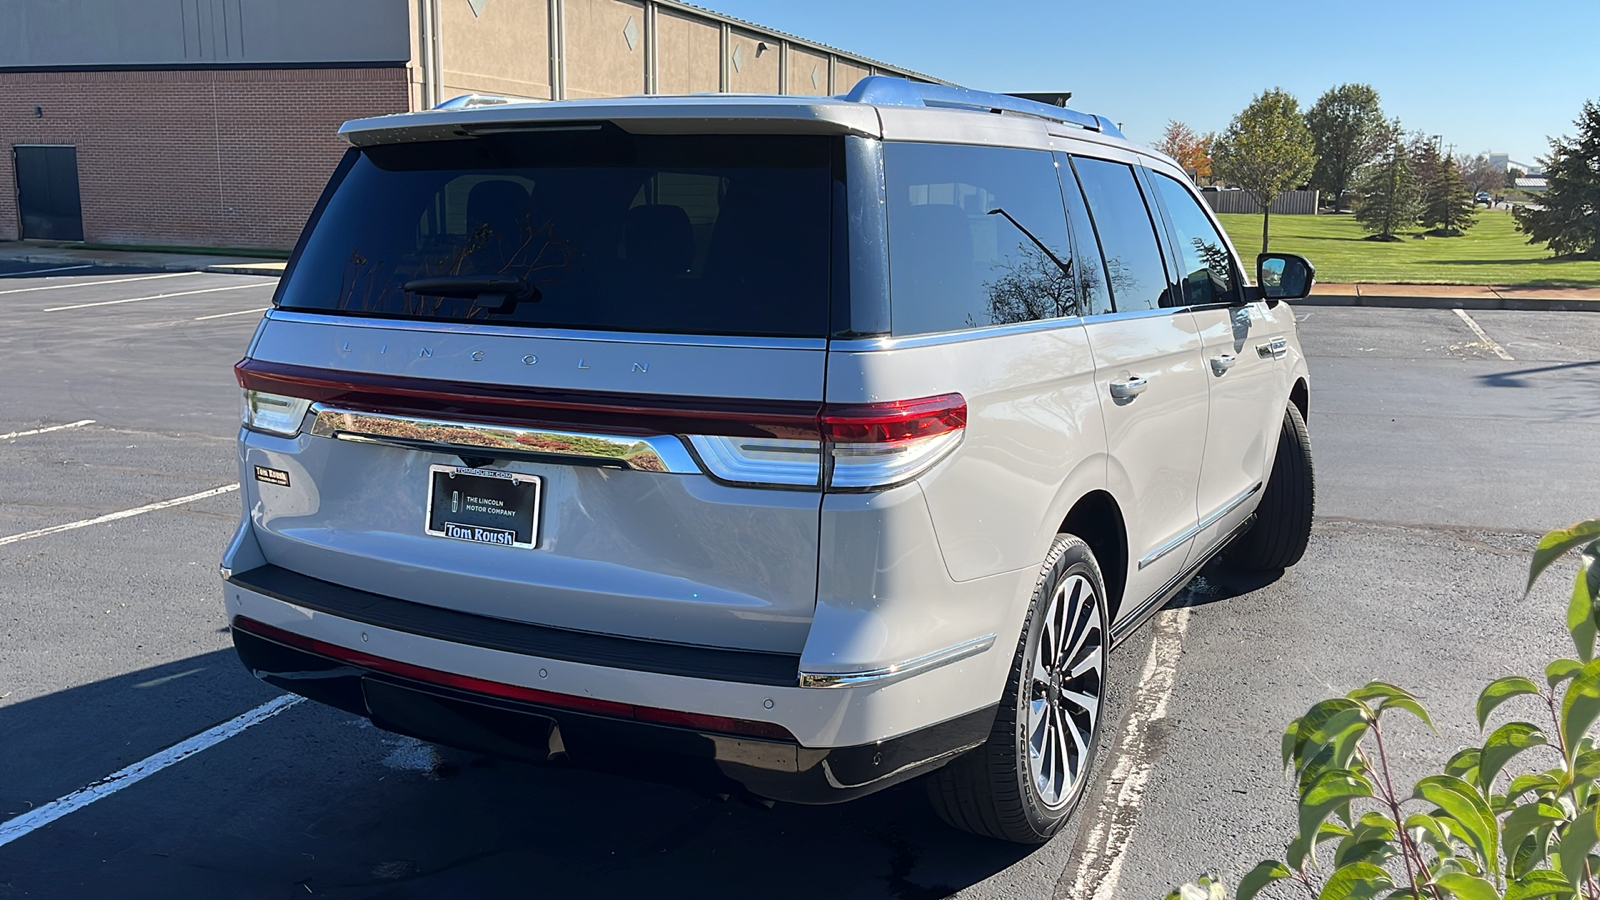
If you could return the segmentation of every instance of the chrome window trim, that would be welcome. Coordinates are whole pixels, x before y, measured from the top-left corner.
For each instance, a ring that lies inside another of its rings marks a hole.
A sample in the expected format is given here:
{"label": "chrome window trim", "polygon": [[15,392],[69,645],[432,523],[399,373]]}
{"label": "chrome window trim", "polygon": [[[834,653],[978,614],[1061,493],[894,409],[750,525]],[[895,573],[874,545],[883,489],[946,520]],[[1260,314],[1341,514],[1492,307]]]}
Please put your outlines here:
{"label": "chrome window trim", "polygon": [[1223,518],[1236,509],[1263,488],[1263,483],[1258,483],[1248,490],[1231,500],[1199,522],[1139,561],[1138,568],[1141,570],[1157,561]]}
{"label": "chrome window trim", "polygon": [[803,688],[836,688],[886,684],[956,662],[984,652],[996,642],[997,634],[991,634],[906,661],[875,669],[835,672],[800,672],[798,685]]}
{"label": "chrome window trim", "polygon": [[1118,312],[1110,312],[1093,315],[1084,319],[1084,325],[1091,325],[1111,321],[1123,321],[1179,315],[1190,312],[1192,308],[1187,306],[1179,307],[1165,307]]}
{"label": "chrome window trim", "polygon": [[[531,456],[567,457],[643,472],[679,474],[702,474],[698,464],[675,435],[634,437],[500,425],[349,410],[317,404],[311,408],[316,417],[310,432],[315,437],[459,454],[463,451],[492,456],[496,450]],[[420,429],[431,433],[427,438],[411,436]],[[573,444],[582,444],[589,449],[576,449]]]}
{"label": "chrome window trim", "polygon": [[327,325],[388,330],[545,340],[596,341],[612,343],[663,344],[689,346],[823,351],[828,347],[827,338],[775,338],[574,330],[445,321],[427,321],[329,314],[276,308],[267,312],[266,320],[300,324]]}
{"label": "chrome window trim", "polygon": [[1088,320],[1077,315],[1047,319],[1035,320],[1028,322],[901,337],[888,336],[834,340],[829,349],[839,351],[856,351],[902,349],[959,343],[989,338],[1044,331],[1062,330],[1081,326]]}

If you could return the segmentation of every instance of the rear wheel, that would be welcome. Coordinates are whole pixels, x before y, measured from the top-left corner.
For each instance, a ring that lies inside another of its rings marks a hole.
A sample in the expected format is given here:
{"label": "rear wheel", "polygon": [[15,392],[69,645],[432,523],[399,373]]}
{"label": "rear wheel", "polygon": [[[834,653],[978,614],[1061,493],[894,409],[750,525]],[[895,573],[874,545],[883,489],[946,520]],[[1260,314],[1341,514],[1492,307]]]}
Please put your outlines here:
{"label": "rear wheel", "polygon": [[1256,511],[1256,522],[1249,532],[1237,539],[1225,559],[1236,568],[1254,570],[1275,570],[1288,568],[1300,560],[1309,542],[1315,502],[1315,481],[1309,437],[1305,423],[1298,409],[1290,404],[1285,413],[1275,460],[1260,504]]}
{"label": "rear wheel", "polygon": [[1012,672],[987,743],[934,773],[927,783],[934,808],[948,824],[977,834],[1020,843],[1042,843],[1057,833],[1077,806],[1098,744],[1108,639],[1103,576],[1090,549],[1079,537],[1058,534],[1043,567],[1016,651]]}

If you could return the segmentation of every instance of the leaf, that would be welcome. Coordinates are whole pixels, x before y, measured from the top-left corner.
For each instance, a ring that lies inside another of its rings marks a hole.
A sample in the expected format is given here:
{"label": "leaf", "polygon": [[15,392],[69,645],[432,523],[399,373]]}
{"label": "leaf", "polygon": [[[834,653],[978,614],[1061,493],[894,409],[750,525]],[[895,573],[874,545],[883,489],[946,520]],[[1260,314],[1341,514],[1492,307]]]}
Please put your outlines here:
{"label": "leaf", "polygon": [[1582,750],[1573,761],[1573,777],[1579,782],[1593,782],[1600,778],[1600,750]]}
{"label": "leaf", "polygon": [[1569,763],[1576,754],[1578,743],[1600,714],[1600,662],[1590,662],[1568,687],[1563,700],[1560,717],[1561,732]]}
{"label": "leaf", "polygon": [[1489,714],[1502,703],[1512,697],[1529,694],[1537,694],[1539,690],[1534,682],[1522,676],[1507,676],[1490,683],[1481,693],[1477,705],[1477,716],[1481,730],[1485,725]]}
{"label": "leaf", "polygon": [[1394,887],[1393,882],[1388,872],[1381,867],[1368,863],[1358,862],[1339,868],[1329,879],[1319,896],[1319,900],[1371,900],[1378,897],[1381,892]]}
{"label": "leaf", "polygon": [[1430,845],[1441,858],[1451,856],[1453,852],[1450,833],[1439,820],[1432,816],[1421,814],[1413,814],[1405,820],[1404,827],[1415,843]]}
{"label": "leaf", "polygon": [[1449,873],[1436,878],[1436,883],[1452,893],[1460,900],[1501,900],[1500,895],[1493,884],[1480,878],[1462,873]]}
{"label": "leaf", "polygon": [[1437,775],[1422,779],[1416,786],[1415,796],[1436,804],[1452,819],[1461,826],[1469,843],[1477,850],[1479,857],[1494,875],[1498,876],[1499,866],[1498,823],[1484,800],[1467,782],[1449,775]]}
{"label": "leaf", "polygon": [[1260,863],[1241,879],[1237,892],[1237,900],[1252,900],[1264,888],[1278,881],[1289,878],[1294,874],[1291,870],[1278,861],[1268,860]]}
{"label": "leaf", "polygon": [[1445,773],[1458,777],[1469,782],[1476,782],[1482,759],[1482,749],[1477,747],[1468,747],[1459,751],[1448,760],[1445,767]]}
{"label": "leaf", "polygon": [[1600,519],[1593,519],[1577,523],[1569,528],[1548,533],[1541,540],[1532,558],[1527,585],[1525,589],[1525,597],[1531,590],[1534,583],[1547,568],[1573,548],[1600,539]]}
{"label": "leaf", "polygon": [[1548,869],[1539,869],[1527,873],[1508,886],[1505,900],[1537,900],[1541,898],[1565,895],[1572,893],[1572,888],[1561,873]]}
{"label": "leaf", "polygon": [[1597,626],[1594,596],[1600,589],[1600,568],[1595,564],[1600,555],[1600,540],[1587,546],[1583,553],[1584,564],[1576,578],[1568,610],[1568,626],[1580,659],[1589,662],[1593,657]]}
{"label": "leaf", "polygon": [[1320,771],[1335,769],[1349,769],[1359,742],[1369,729],[1371,720],[1367,710],[1358,706],[1340,711],[1309,736],[1297,754],[1298,769],[1303,781],[1310,782]]}
{"label": "leaf", "polygon": [[1330,770],[1319,775],[1303,795],[1299,805],[1299,840],[1309,847],[1328,816],[1338,810],[1346,809],[1353,799],[1373,796],[1373,789],[1365,778],[1347,770]]}
{"label": "leaf", "polygon": [[1585,864],[1588,854],[1600,840],[1600,835],[1596,829],[1596,808],[1590,807],[1568,826],[1557,847],[1557,857],[1561,871],[1573,891],[1581,892],[1586,879]]}
{"label": "leaf", "polygon": [[1225,888],[1217,876],[1211,873],[1206,873],[1198,878],[1195,882],[1184,884],[1169,894],[1165,900],[1226,900],[1226,893]]}
{"label": "leaf", "polygon": [[1374,700],[1378,701],[1377,711],[1381,714],[1383,710],[1390,708],[1403,709],[1414,714],[1432,729],[1434,727],[1428,714],[1413,694],[1392,684],[1381,682],[1372,682],[1364,687],[1353,691],[1347,696],[1351,699],[1364,702]]}
{"label": "leaf", "polygon": [[1532,773],[1519,776],[1512,781],[1507,796],[1508,800],[1515,800],[1523,794],[1531,791],[1548,794],[1559,789],[1560,782],[1554,777],[1547,773]]}
{"label": "leaf", "polygon": [[1364,862],[1380,865],[1398,854],[1391,841],[1373,838],[1364,840],[1347,840],[1341,843],[1335,852],[1334,865],[1338,867],[1357,862]]}
{"label": "leaf", "polygon": [[1362,708],[1360,703],[1346,698],[1332,698],[1313,705],[1305,715],[1291,723],[1283,737],[1283,764],[1287,769],[1292,761],[1303,755],[1304,748],[1308,741],[1322,734],[1323,729],[1331,719],[1343,711]]}
{"label": "leaf", "polygon": [[[1547,801],[1539,800],[1516,808],[1505,818],[1502,828],[1503,844],[1509,848],[1519,848],[1528,835],[1535,835],[1542,829],[1549,829],[1566,820],[1565,814],[1560,807]],[[1543,859],[1545,854],[1539,853],[1539,860]]]}
{"label": "leaf", "polygon": [[1546,669],[1547,682],[1552,689],[1562,682],[1575,676],[1583,667],[1583,663],[1573,659],[1558,659],[1549,664]]}
{"label": "leaf", "polygon": [[1492,733],[1482,749],[1478,785],[1486,793],[1491,790],[1495,779],[1507,763],[1519,753],[1529,748],[1548,745],[1547,740],[1541,729],[1530,723],[1518,721],[1504,724]]}

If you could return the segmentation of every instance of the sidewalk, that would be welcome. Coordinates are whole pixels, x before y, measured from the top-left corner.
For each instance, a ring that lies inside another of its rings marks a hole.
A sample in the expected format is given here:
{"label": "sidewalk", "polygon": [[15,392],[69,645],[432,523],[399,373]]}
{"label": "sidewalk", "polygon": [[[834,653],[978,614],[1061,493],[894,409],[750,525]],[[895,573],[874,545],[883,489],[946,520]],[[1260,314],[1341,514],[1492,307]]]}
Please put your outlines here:
{"label": "sidewalk", "polygon": [[200,271],[222,273],[280,276],[286,261],[248,257],[125,250],[104,250],[62,245],[45,241],[0,241],[0,262],[54,264],[61,266],[88,265],[144,268],[168,271]]}
{"label": "sidewalk", "polygon": [[1396,308],[1469,309],[1497,309],[1543,311],[1600,311],[1600,288],[1542,288],[1441,285],[1356,284],[1316,284],[1310,297],[1293,303],[1298,306],[1361,306]]}

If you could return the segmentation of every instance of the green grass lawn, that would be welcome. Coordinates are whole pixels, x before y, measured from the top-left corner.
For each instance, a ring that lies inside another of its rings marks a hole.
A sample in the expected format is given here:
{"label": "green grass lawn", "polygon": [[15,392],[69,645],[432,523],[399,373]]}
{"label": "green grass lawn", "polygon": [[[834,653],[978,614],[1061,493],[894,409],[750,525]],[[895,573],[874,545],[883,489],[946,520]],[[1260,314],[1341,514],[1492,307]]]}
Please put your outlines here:
{"label": "green grass lawn", "polygon": [[[1526,236],[1515,230],[1510,212],[1479,210],[1478,223],[1462,237],[1415,240],[1408,233],[1399,244],[1364,240],[1367,234],[1350,214],[1271,217],[1271,250],[1305,255],[1316,265],[1318,283],[1448,284],[1547,287],[1600,287],[1600,261],[1552,260],[1546,246],[1526,244]],[[1248,265],[1261,246],[1261,219],[1260,215],[1226,214],[1218,216]]]}

